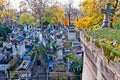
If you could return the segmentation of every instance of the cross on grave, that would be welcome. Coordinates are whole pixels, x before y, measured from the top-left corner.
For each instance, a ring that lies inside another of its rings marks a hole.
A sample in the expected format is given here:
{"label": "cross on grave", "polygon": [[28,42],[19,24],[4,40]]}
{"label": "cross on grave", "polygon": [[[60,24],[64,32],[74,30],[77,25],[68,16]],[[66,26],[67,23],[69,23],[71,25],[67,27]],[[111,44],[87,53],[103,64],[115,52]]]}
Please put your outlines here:
{"label": "cross on grave", "polygon": [[101,12],[104,13],[104,18],[103,23],[101,27],[104,28],[106,27],[107,28],[111,27],[110,26],[109,19],[110,13],[115,13],[115,9],[114,8],[110,9],[110,7],[111,3],[109,1],[105,7],[105,9],[101,9]]}

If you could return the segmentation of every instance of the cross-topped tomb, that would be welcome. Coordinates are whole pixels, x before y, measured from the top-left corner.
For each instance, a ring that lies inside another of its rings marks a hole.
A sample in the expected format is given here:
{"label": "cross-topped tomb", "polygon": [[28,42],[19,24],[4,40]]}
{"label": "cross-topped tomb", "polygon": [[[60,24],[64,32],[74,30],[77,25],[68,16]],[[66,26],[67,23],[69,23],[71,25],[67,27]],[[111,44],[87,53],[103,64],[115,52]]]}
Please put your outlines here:
{"label": "cross-topped tomb", "polygon": [[104,18],[103,23],[101,27],[103,28],[107,28],[105,27],[109,28],[110,26],[109,19],[110,13],[115,13],[115,9],[113,8],[111,9],[110,7],[111,3],[109,1],[105,7],[105,9],[101,9],[101,12],[104,13]]}

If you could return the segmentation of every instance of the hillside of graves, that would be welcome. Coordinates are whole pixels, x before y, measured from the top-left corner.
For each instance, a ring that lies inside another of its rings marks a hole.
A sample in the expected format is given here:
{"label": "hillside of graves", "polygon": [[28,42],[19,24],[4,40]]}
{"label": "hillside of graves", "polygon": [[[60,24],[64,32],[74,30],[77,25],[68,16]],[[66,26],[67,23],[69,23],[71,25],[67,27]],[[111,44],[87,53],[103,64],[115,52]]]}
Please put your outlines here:
{"label": "hillside of graves", "polygon": [[119,56],[120,58],[120,39],[119,34],[120,36],[120,30],[118,29],[104,28],[103,29],[99,29],[94,31],[89,31],[85,32],[85,36],[87,41],[89,42],[91,39],[92,41],[95,45],[96,47],[102,49],[104,52],[104,54],[108,60],[109,61],[115,62],[119,62],[120,61]]}

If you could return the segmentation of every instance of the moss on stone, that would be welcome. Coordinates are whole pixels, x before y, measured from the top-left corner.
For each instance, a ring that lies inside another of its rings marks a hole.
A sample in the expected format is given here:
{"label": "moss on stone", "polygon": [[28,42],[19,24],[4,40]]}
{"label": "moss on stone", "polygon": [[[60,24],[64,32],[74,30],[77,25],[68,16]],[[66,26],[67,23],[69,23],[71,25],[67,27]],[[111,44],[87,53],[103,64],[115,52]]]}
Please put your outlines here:
{"label": "moss on stone", "polygon": [[95,40],[97,41],[94,41],[94,42],[96,46],[96,47],[101,48],[101,46],[99,42],[100,41]]}
{"label": "moss on stone", "polygon": [[85,35],[86,39],[89,43],[90,39],[90,35],[89,37],[86,33]]}

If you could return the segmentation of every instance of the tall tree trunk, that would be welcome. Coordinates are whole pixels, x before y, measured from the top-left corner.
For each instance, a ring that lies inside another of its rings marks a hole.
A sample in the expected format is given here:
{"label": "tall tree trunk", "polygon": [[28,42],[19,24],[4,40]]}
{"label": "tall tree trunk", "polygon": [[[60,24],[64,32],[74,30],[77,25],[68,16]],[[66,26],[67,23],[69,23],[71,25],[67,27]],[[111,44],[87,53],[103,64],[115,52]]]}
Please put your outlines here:
{"label": "tall tree trunk", "polygon": [[40,27],[43,28],[43,24],[42,15],[40,15]]}
{"label": "tall tree trunk", "polygon": [[71,16],[69,11],[68,13],[69,25],[70,27],[71,21]]}

